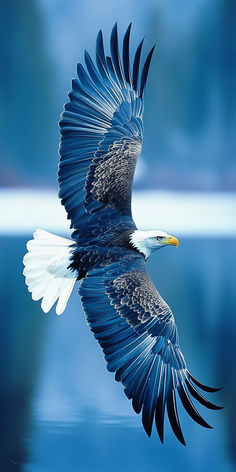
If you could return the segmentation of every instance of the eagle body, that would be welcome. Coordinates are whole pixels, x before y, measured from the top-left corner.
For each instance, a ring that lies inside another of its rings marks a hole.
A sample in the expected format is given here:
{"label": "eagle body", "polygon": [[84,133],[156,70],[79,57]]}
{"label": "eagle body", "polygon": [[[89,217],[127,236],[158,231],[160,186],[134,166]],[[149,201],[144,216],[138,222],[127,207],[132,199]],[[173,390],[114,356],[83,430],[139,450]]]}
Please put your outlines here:
{"label": "eagle body", "polygon": [[143,121],[144,95],[153,48],[140,68],[140,62],[143,40],[136,49],[131,68],[129,48],[131,24],[124,35],[121,57],[118,42],[117,24],[111,32],[110,46],[111,56],[105,56],[102,32],[98,33],[96,45],[96,65],[86,50],[84,55],[85,67],[78,63],[77,70],[78,79],[73,79],[68,101],[65,105],[59,125],[61,134],[58,180],[59,184],[59,197],[66,210],[72,231],[71,239],[63,238],[39,229],[35,231],[33,240],[27,242],[28,251],[23,260],[26,282],[34,300],[42,299],[41,308],[47,313],[56,302],[56,314],[62,314],[77,280],[83,308],[89,326],[102,349],[107,363],[107,369],[115,374],[115,379],[120,382],[135,411],[142,414],[142,422],[146,433],[150,436],[154,422],[162,443],[164,435],[164,418],[166,413],[172,430],[181,443],[185,444],[177,409],[177,397],[193,420],[204,427],[211,428],[197,410],[191,398],[210,409],[220,408],[206,399],[199,391],[213,392],[217,390],[203,384],[190,373],[180,347],[176,324],[172,311],[157,290],[146,270],[146,261],[152,253],[166,246],[178,246],[178,239],[161,230],[146,231],[138,230],[132,218],[131,203],[133,178],[143,141]]}
{"label": "eagle body", "polygon": [[[73,270],[77,271],[79,275],[79,279],[83,278],[87,272],[93,268],[98,267],[102,264],[117,261],[115,260],[125,258],[137,253],[137,251],[133,246],[131,242],[131,237],[135,229],[131,229],[133,225],[128,226],[123,224],[112,228],[100,229],[91,229],[91,235],[89,238],[89,244],[87,239],[77,234],[76,239],[77,243],[71,257],[71,262],[70,266]],[[88,226],[86,233],[90,235],[90,229]]]}

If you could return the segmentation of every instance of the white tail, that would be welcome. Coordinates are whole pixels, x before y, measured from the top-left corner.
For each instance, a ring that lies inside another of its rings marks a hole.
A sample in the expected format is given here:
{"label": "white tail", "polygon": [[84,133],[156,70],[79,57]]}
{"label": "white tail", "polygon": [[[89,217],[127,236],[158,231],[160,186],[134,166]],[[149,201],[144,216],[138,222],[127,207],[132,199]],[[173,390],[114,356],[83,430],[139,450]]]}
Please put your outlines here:
{"label": "white tail", "polygon": [[34,239],[27,242],[27,247],[28,251],[22,260],[25,267],[23,273],[25,277],[29,292],[32,292],[32,300],[38,300],[42,298],[41,308],[46,314],[57,300],[56,313],[59,315],[63,313],[65,309],[75,283],[77,276],[74,272],[68,269],[70,262],[70,257],[72,249],[73,241],[53,234],[38,228],[33,235]]}

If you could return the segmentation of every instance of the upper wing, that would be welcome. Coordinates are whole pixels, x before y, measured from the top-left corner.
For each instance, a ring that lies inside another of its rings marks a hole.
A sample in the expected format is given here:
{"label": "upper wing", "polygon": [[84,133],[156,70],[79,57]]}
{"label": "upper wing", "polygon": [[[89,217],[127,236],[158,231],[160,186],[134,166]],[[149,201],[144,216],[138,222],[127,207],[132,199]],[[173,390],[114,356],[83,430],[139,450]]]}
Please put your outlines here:
{"label": "upper wing", "polygon": [[185,409],[196,422],[205,427],[210,427],[200,415],[191,401],[189,393],[204,406],[211,409],[217,409],[221,408],[209,402],[196,390],[194,383],[203,390],[210,392],[218,390],[204,385],[194,378],[187,369],[186,364],[178,343],[177,331],[173,315],[169,307],[157,291],[146,271],[143,260],[138,256],[134,257],[132,262],[119,262],[104,268],[90,271],[81,284],[80,291],[82,302],[89,324],[104,352],[108,370],[116,373],[115,377],[117,381],[121,381],[127,396],[132,402],[134,410],[139,414],[142,409],[142,421],[147,434],[151,434],[153,420],[155,415],[156,427],[162,442],[163,440],[164,415],[166,408],[172,429],[179,440],[185,444],[178,417],[176,398],[177,393]]}
{"label": "upper wing", "polygon": [[96,53],[97,69],[87,51],[85,51],[85,60],[87,72],[80,63],[77,68],[78,78],[72,81],[72,90],[69,94],[70,101],[65,105],[60,124],[61,133],[59,171],[59,195],[71,221],[71,226],[77,229],[86,224],[97,210],[109,211],[109,215],[114,215],[114,211],[121,215],[127,215],[131,217],[131,195],[133,178],[137,160],[141,151],[143,136],[143,97],[150,63],[154,47],[150,52],[144,64],[139,81],[140,57],[143,41],[139,45],[135,55],[132,74],[130,70],[129,57],[129,41],[131,24],[127,29],[123,42],[123,63],[121,64],[118,46],[117,25],[114,25],[111,35],[111,57],[105,57],[102,34],[100,30],[97,39]]}

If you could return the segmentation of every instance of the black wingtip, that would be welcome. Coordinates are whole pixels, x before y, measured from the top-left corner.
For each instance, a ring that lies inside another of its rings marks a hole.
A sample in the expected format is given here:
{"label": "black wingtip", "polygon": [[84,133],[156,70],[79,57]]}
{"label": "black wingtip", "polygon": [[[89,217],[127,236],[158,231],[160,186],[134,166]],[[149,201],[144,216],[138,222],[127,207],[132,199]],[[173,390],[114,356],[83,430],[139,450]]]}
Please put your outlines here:
{"label": "black wingtip", "polygon": [[115,24],[113,26],[111,33],[111,39],[112,37],[116,37],[118,36],[118,32],[117,23],[116,21]]}
{"label": "black wingtip", "polygon": [[164,414],[165,410],[162,397],[158,397],[156,408],[155,417],[156,428],[161,442],[163,445],[164,439]]}
{"label": "black wingtip", "polygon": [[150,425],[146,423],[143,421],[142,420],[143,427],[145,431],[149,438],[150,437],[151,437],[152,428],[150,428]]}
{"label": "black wingtip", "polygon": [[103,34],[101,28],[98,32],[97,37],[97,43],[101,43],[102,42],[103,44]]}
{"label": "black wingtip", "polygon": [[207,423],[202,417],[197,410],[193,404],[186,390],[185,386],[183,382],[181,382],[177,387],[178,393],[181,401],[185,409],[192,419],[197,423],[202,426],[206,428],[212,429],[212,426]]}
{"label": "black wingtip", "polygon": [[182,445],[186,446],[185,440],[182,431],[180,424],[179,419],[176,401],[175,392],[174,388],[171,387],[168,393],[167,400],[167,412],[170,424],[173,431],[175,435]]}
{"label": "black wingtip", "polygon": [[216,388],[210,387],[203,384],[197,379],[188,371],[187,372],[192,381],[200,388],[204,391],[211,393],[213,393],[221,390],[222,388],[223,387]]}
{"label": "black wingtip", "polygon": [[129,51],[130,35],[132,23],[130,23],[125,33],[123,41],[123,66],[125,78],[127,82],[131,85],[130,63],[129,56]]}
{"label": "black wingtip", "polygon": [[208,408],[208,409],[217,410],[223,409],[223,407],[219,406],[216,405],[209,401],[199,393],[196,389],[186,377],[186,384],[191,395],[204,406]]}
{"label": "black wingtip", "polygon": [[144,37],[138,46],[135,54],[133,66],[132,80],[133,88],[136,92],[138,89],[138,81],[139,71],[140,57],[143,44],[144,40]]}
{"label": "black wingtip", "polygon": [[118,36],[117,22],[116,22],[113,27],[111,34],[110,41],[110,45],[112,61],[113,63],[115,72],[117,76],[118,81],[121,87],[125,83],[121,64],[119,51]]}
{"label": "black wingtip", "polygon": [[140,97],[143,98],[145,90],[148,74],[151,61],[154,50],[156,46],[155,44],[150,51],[144,64],[141,78],[140,87]]}
{"label": "black wingtip", "polygon": [[151,407],[148,401],[144,403],[142,413],[142,423],[145,431],[148,436],[150,437],[152,432],[153,420],[155,409],[153,403]]}
{"label": "black wingtip", "polygon": [[[96,52],[98,69],[99,69],[102,75],[103,75],[103,67],[106,71],[106,64],[104,48],[103,35],[102,30],[100,29],[97,35],[96,44]],[[98,59],[99,57],[99,61]]]}

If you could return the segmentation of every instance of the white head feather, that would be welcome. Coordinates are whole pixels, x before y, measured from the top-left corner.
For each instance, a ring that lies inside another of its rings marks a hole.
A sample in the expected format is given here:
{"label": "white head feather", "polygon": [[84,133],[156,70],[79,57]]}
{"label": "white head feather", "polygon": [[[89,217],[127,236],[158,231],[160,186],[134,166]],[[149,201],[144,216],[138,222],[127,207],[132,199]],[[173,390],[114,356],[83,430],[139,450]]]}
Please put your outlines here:
{"label": "white head feather", "polygon": [[143,254],[144,254],[145,258],[147,259],[153,251],[159,249],[165,245],[157,238],[167,238],[168,234],[167,233],[160,230],[145,231],[141,230],[135,230],[132,234],[130,239],[131,245],[132,243],[133,247]]}

